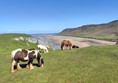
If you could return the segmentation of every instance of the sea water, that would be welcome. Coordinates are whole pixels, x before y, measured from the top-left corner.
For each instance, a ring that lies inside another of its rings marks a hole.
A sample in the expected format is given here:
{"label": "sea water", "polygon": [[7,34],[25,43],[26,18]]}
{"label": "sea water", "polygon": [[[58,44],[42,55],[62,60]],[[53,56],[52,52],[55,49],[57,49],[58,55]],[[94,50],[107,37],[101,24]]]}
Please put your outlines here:
{"label": "sea water", "polygon": [[53,40],[45,38],[43,35],[29,35],[31,36],[45,42],[49,42],[51,45],[51,49],[52,47],[55,51],[55,49],[60,49],[60,44],[57,44],[53,42],[51,41]]}

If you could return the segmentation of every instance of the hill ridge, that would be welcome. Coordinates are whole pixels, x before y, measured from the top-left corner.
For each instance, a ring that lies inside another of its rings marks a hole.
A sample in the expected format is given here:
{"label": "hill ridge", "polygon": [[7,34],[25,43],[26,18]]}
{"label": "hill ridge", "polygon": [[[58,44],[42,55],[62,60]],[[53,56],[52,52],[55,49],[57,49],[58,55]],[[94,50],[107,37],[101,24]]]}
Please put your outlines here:
{"label": "hill ridge", "polygon": [[[113,32],[118,33],[118,20],[115,20],[108,23],[98,24],[92,24],[84,25],[79,27],[71,28],[67,28],[60,32],[59,34],[66,34],[64,35],[71,33],[75,34],[78,33],[86,32],[90,32],[94,31],[94,35],[95,34],[96,30],[98,34],[100,30],[100,34],[101,33],[105,33],[103,32],[112,34],[115,33]],[[101,32],[102,29],[104,31]],[[93,34],[92,32],[91,34]],[[107,30],[106,31],[106,29],[107,29]],[[110,29],[110,30],[109,31],[109,29]]]}
{"label": "hill ridge", "polygon": [[80,36],[87,37],[89,34],[89,37],[92,37],[94,34],[94,36],[103,35],[108,35],[106,36],[110,35],[108,36],[114,35],[115,36],[115,40],[118,35],[118,20],[115,20],[107,23],[97,24],[92,24],[84,25],[79,27],[71,28],[67,28],[60,32],[58,35],[64,35],[68,36],[66,35],[71,36]]}

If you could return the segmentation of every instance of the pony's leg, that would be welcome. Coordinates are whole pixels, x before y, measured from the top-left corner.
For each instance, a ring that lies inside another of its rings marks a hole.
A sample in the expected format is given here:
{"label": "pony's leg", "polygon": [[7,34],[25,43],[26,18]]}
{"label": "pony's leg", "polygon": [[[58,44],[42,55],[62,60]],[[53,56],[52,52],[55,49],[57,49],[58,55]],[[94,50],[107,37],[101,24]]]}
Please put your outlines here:
{"label": "pony's leg", "polygon": [[26,68],[31,69],[33,69],[34,68],[32,64],[33,63],[29,61],[26,67]]}
{"label": "pony's leg", "polygon": [[17,64],[17,70],[21,70],[22,68],[20,66],[19,61]]}
{"label": "pony's leg", "polygon": [[14,61],[16,60],[12,60],[11,69],[10,67],[10,72],[13,73],[14,71],[14,66],[16,62]]}
{"label": "pony's leg", "polygon": [[65,45],[64,48],[67,49],[68,49],[68,46]]}
{"label": "pony's leg", "polygon": [[32,64],[31,62],[29,65],[29,69],[34,69],[33,65]]}
{"label": "pony's leg", "polygon": [[72,45],[71,48],[72,50]]}
{"label": "pony's leg", "polygon": [[70,51],[72,48],[72,46],[70,46]]}
{"label": "pony's leg", "polygon": [[46,49],[46,53],[48,53],[48,49]]}
{"label": "pony's leg", "polygon": [[64,46],[62,43],[61,48],[62,51],[64,47]]}
{"label": "pony's leg", "polygon": [[30,68],[28,63],[26,67],[28,70]]}
{"label": "pony's leg", "polygon": [[47,52],[48,54],[48,50],[46,49],[44,49],[46,54]]}
{"label": "pony's leg", "polygon": [[44,53],[46,53],[46,51],[47,50],[43,49]]}
{"label": "pony's leg", "polygon": [[41,67],[45,66],[44,65],[44,61],[41,57]]}

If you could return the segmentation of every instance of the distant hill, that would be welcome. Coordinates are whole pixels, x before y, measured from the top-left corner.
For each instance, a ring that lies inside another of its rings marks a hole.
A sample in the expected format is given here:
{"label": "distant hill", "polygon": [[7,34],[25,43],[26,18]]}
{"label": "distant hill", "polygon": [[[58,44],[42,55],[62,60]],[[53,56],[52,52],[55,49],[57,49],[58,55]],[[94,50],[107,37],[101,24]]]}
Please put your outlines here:
{"label": "distant hill", "polygon": [[84,25],[80,27],[73,28],[69,28],[65,29],[61,32],[60,31],[59,35],[74,36],[87,37],[95,38],[104,39],[117,39],[118,35],[118,20],[114,20],[114,21],[108,23],[100,24],[96,24]]}

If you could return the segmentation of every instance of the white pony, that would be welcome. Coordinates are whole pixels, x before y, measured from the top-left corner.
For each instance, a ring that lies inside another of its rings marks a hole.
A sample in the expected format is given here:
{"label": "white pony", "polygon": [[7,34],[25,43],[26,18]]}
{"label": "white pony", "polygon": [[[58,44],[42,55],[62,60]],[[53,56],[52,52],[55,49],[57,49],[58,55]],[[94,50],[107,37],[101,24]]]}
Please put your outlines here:
{"label": "white pony", "polygon": [[38,44],[40,45],[37,45],[38,48],[42,50],[43,50],[44,53],[48,53],[48,50],[46,46],[44,45]]}

